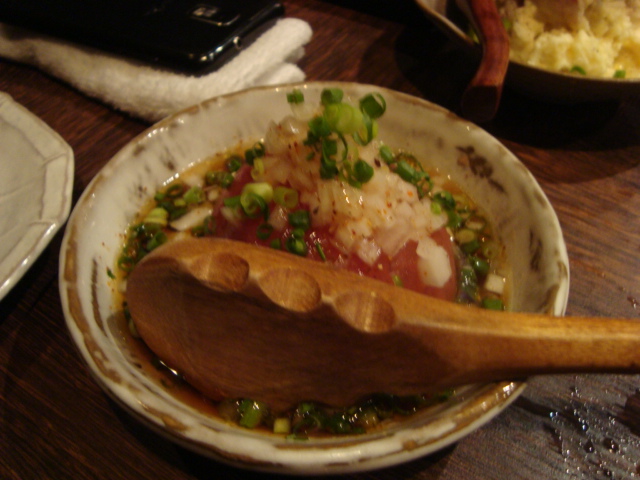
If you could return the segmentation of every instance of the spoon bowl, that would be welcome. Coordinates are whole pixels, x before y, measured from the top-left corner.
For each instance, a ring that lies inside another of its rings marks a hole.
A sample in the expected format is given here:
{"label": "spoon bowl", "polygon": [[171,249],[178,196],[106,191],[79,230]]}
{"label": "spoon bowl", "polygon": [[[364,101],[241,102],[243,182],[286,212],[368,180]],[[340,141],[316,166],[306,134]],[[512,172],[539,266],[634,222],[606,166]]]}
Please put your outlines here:
{"label": "spoon bowl", "polygon": [[551,317],[543,314],[528,314],[480,309],[435,299],[281,251],[224,239],[190,239],[175,241],[152,252],[134,269],[127,283],[127,302],[138,331],[149,347],[199,389],[214,398],[249,398],[263,401],[279,412],[310,400],[344,408],[369,394],[381,392],[403,395],[433,393],[464,384],[525,378],[531,374],[592,372],[640,373],[640,322],[629,319]]}

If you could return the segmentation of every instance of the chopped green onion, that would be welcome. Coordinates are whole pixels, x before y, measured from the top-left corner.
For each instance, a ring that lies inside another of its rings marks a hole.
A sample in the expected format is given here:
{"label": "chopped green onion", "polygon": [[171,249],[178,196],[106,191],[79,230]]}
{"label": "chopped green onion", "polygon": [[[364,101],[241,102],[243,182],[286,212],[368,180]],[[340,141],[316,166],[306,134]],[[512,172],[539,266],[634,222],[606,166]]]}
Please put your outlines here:
{"label": "chopped green onion", "polygon": [[247,216],[251,218],[257,218],[262,214],[266,220],[269,214],[269,210],[268,206],[273,197],[273,188],[268,182],[256,182],[252,183],[249,183],[244,186],[240,196],[240,205]]}
{"label": "chopped green onion", "polygon": [[322,261],[326,261],[327,260],[326,257],[324,250],[321,244],[321,243],[316,241],[315,244],[316,249]]}
{"label": "chopped green onion", "polygon": [[223,201],[223,205],[226,207],[233,208],[240,206],[241,195],[237,195],[237,196],[225,198]]}
{"label": "chopped green onion", "polygon": [[258,158],[263,157],[265,153],[265,148],[262,143],[258,142],[252,148],[245,151],[245,160],[249,165],[253,165],[255,159]]}
{"label": "chopped green onion", "polygon": [[267,182],[254,182],[246,184],[243,188],[242,193],[250,193],[255,194],[263,198],[267,204],[271,202],[273,198],[273,187]]}
{"label": "chopped green onion", "polygon": [[359,103],[361,110],[372,119],[376,119],[380,117],[385,113],[386,109],[386,102],[384,98],[381,94],[377,93],[368,94],[361,99]]}
{"label": "chopped green onion", "polygon": [[325,426],[329,429],[329,431],[335,434],[343,434],[350,433],[352,429],[350,424],[348,420],[344,414],[337,413],[329,418]]}
{"label": "chopped green onion", "polygon": [[205,181],[207,185],[218,185],[224,188],[230,187],[234,180],[233,174],[228,172],[222,171],[210,171],[205,174]]}
{"label": "chopped green onion", "polygon": [[165,190],[165,195],[170,198],[176,198],[182,195],[183,189],[184,188],[182,184],[176,183],[178,184],[174,184],[167,188],[166,192]]}
{"label": "chopped green onion", "polygon": [[463,266],[460,271],[459,287],[461,291],[463,291],[470,297],[474,299],[477,295],[478,289],[477,275],[471,266]]}
{"label": "chopped green onion", "polygon": [[273,195],[273,199],[275,203],[289,209],[295,208],[298,204],[299,199],[299,195],[297,191],[291,188],[280,186],[274,188]]}
{"label": "chopped green onion", "polygon": [[322,179],[330,179],[335,177],[339,172],[335,160],[327,159],[323,158],[321,162],[320,169],[320,174]]}
{"label": "chopped green onion", "polygon": [[169,212],[163,208],[153,208],[147,215],[143,221],[144,224],[156,224],[162,226],[166,226],[168,223]]}
{"label": "chopped green onion", "polygon": [[191,229],[192,234],[197,237],[200,237],[215,234],[217,227],[216,218],[210,215],[207,215],[204,220],[202,224],[196,226]]}
{"label": "chopped green onion", "polygon": [[273,433],[280,434],[289,434],[291,430],[291,423],[289,418],[284,417],[282,418],[275,418],[273,425]]}
{"label": "chopped green onion", "polygon": [[444,190],[437,193],[433,196],[433,200],[441,204],[443,208],[447,209],[447,210],[455,208],[456,204],[455,200],[453,196],[450,192]]}
{"label": "chopped green onion", "polygon": [[253,168],[252,168],[250,173],[253,180],[259,180],[262,176],[263,175],[265,170],[264,163],[261,158],[256,158],[255,160],[254,158]]}
{"label": "chopped green onion", "polygon": [[402,279],[397,275],[393,275],[392,277],[392,281],[394,285],[401,287],[405,286],[404,285]]}
{"label": "chopped green onion", "polygon": [[136,263],[135,259],[129,256],[125,255],[121,255],[118,259],[117,265],[119,269],[126,273],[128,273],[132,271],[136,264]]}
{"label": "chopped green onion", "polygon": [[504,305],[501,299],[489,297],[486,297],[482,299],[482,307],[486,309],[497,310],[504,310]]}
{"label": "chopped green onion", "polygon": [[379,148],[379,153],[383,161],[388,164],[392,163],[394,160],[394,156],[391,150],[388,146],[384,145]]}
{"label": "chopped green onion", "polygon": [[256,236],[261,240],[266,240],[270,236],[273,231],[274,227],[270,224],[268,223],[264,223],[260,225],[259,225],[256,232]]}
{"label": "chopped green onion", "polygon": [[404,180],[408,182],[413,182],[416,176],[416,171],[406,160],[402,160],[398,162],[395,172]]}
{"label": "chopped green onion", "polygon": [[578,74],[586,76],[587,74],[584,68],[580,66],[576,65],[570,69],[570,73],[578,73]]}
{"label": "chopped green onion", "polygon": [[448,218],[447,226],[452,229],[455,230],[459,229],[463,224],[463,220],[461,216],[454,210],[446,210],[446,211]]}
{"label": "chopped green onion", "polygon": [[330,104],[325,107],[323,116],[326,120],[329,127],[332,131],[344,134],[353,134],[362,128],[363,122],[363,113],[355,107],[345,103],[333,103],[335,104]]}
{"label": "chopped green onion", "polygon": [[281,244],[280,239],[276,238],[277,239],[273,239],[270,243],[270,247],[274,249],[281,249]]}
{"label": "chopped green onion", "polygon": [[295,228],[292,232],[292,236],[297,239],[304,239],[305,231],[305,229],[301,228]]}
{"label": "chopped green onion", "polygon": [[293,235],[286,240],[285,246],[287,250],[291,253],[301,256],[306,256],[308,249],[306,244],[304,240],[296,238]]}
{"label": "chopped green onion", "polygon": [[192,204],[196,204],[204,202],[204,193],[202,189],[198,186],[193,186],[184,194],[183,199],[187,205]]}
{"label": "chopped green onion", "polygon": [[[416,177],[415,183],[414,183],[418,191],[419,197],[422,198],[432,189],[433,183],[428,173],[421,170]],[[426,186],[426,191],[424,190]]]}
{"label": "chopped green onion", "polygon": [[239,407],[240,418],[239,423],[240,426],[251,429],[255,428],[261,424],[263,420],[267,415],[267,408],[265,404],[261,402],[250,400],[243,400]]}
{"label": "chopped green onion", "polygon": [[264,198],[259,195],[255,193],[249,192],[243,192],[240,197],[240,204],[245,214],[250,218],[257,218],[262,214],[266,219],[268,216],[268,207],[266,202]]}
{"label": "chopped green onion", "polygon": [[298,405],[297,410],[301,417],[302,416],[306,416],[315,413],[316,409],[316,407],[313,403],[307,402],[303,402]]}
{"label": "chopped green onion", "polygon": [[321,141],[321,151],[323,159],[330,159],[335,156],[338,152],[338,144],[337,140],[326,138]]}
{"label": "chopped green onion", "polygon": [[478,257],[473,256],[469,258],[469,260],[472,267],[477,274],[483,277],[486,276],[489,271],[489,262],[483,259]]}
{"label": "chopped green onion", "polygon": [[322,91],[321,96],[321,101],[322,105],[326,106],[327,105],[341,103],[343,98],[343,90],[336,88],[327,88]]}
{"label": "chopped green onion", "polygon": [[355,179],[359,182],[364,183],[368,182],[372,177],[374,173],[373,167],[363,160],[359,160],[355,163],[353,171]]}
{"label": "chopped green onion", "polygon": [[235,172],[241,168],[244,162],[242,157],[236,154],[234,154],[227,158],[225,163],[226,167],[229,172]]}
{"label": "chopped green onion", "polygon": [[293,212],[289,213],[288,218],[290,225],[295,228],[299,228],[305,231],[309,229],[311,224],[310,215],[307,210],[298,210]]}
{"label": "chopped green onion", "polygon": [[378,127],[377,122],[364,112],[362,118],[362,127],[356,132],[355,132],[353,137],[356,142],[361,145],[368,145],[377,135]]}
{"label": "chopped green onion", "polygon": [[613,78],[622,79],[624,79],[626,76],[626,71],[624,70],[616,70],[614,73]]}
{"label": "chopped green onion", "polygon": [[338,133],[337,135],[340,143],[337,143],[337,149],[336,156],[338,157],[338,161],[342,161],[349,160],[354,161],[359,158],[359,152],[357,146],[353,143],[348,142],[347,138],[342,134]]}
{"label": "chopped green onion", "polygon": [[310,138],[306,141],[314,141],[322,137],[326,137],[332,133],[331,127],[329,125],[326,118],[323,116],[317,116],[310,120],[308,124]]}
{"label": "chopped green onion", "polygon": [[165,233],[161,231],[160,231],[155,234],[145,246],[146,250],[150,252],[167,241],[167,237]]}
{"label": "chopped green onion", "polygon": [[191,228],[191,234],[195,237],[201,237],[205,236],[205,227],[202,225],[198,225]]}
{"label": "chopped green onion", "polygon": [[174,206],[177,208],[171,208],[169,211],[169,220],[174,220],[181,217],[183,215],[187,212],[186,202],[182,202],[183,206],[180,206],[177,204],[181,202],[176,201],[176,205]]}
{"label": "chopped green onion", "polygon": [[287,102],[291,104],[299,104],[304,102],[304,95],[301,90],[297,89],[294,89],[293,91],[287,94]]}
{"label": "chopped green onion", "polygon": [[204,174],[204,182],[208,185],[214,185],[219,182],[218,181],[218,172],[213,172],[211,171]]}
{"label": "chopped green onion", "polygon": [[471,254],[479,250],[481,246],[480,242],[478,239],[474,239],[470,241],[462,244],[461,243],[460,247],[462,251],[468,254]]}
{"label": "chopped green onion", "polygon": [[220,181],[220,185],[224,188],[229,188],[232,184],[234,180],[234,176],[230,173],[228,173],[223,175]]}

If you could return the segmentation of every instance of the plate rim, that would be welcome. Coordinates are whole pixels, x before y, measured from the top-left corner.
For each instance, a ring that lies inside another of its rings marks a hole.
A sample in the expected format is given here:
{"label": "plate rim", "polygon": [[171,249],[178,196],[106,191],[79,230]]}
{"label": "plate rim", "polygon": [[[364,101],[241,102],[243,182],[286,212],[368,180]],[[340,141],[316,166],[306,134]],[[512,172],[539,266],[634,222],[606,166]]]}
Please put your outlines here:
{"label": "plate rim", "polygon": [[[46,248],[68,218],[71,209],[74,179],[75,156],[72,148],[62,137],[45,122],[13,98],[10,94],[0,91],[0,119],[19,131],[27,141],[33,145],[32,140],[40,138],[45,138],[49,140],[51,149],[47,154],[44,168],[38,170],[38,175],[47,176],[47,172],[52,169],[51,161],[59,159],[63,162],[64,173],[53,186],[46,182],[44,187],[52,187],[43,193],[43,197],[59,193],[59,208],[50,216],[34,218],[33,221],[45,226],[33,244],[26,247],[21,247],[22,241],[18,240],[12,249],[25,250],[20,256],[21,260],[16,264],[9,265],[9,259],[0,260],[0,272],[6,267],[8,273],[4,276],[0,273],[0,301],[9,293],[31,267]],[[15,124],[16,120],[29,124],[29,129],[24,129]]]}

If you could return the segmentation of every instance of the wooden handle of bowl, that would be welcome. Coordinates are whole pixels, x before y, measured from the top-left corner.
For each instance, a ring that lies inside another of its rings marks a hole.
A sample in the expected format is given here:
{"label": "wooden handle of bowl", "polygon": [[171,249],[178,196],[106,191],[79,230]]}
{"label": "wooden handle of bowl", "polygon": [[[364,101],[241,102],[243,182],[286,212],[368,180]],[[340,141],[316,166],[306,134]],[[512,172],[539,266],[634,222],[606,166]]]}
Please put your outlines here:
{"label": "wooden handle of bowl", "polygon": [[509,60],[509,39],[500,17],[494,0],[468,0],[472,18],[477,29],[483,48],[482,58],[478,69],[474,77],[464,93],[462,101],[462,112],[465,117],[477,122],[485,122],[491,120],[496,114],[500,101]]}
{"label": "wooden handle of bowl", "polygon": [[343,406],[375,391],[402,394],[424,393],[469,383],[517,379],[540,373],[601,371],[640,372],[640,323],[632,320],[585,318],[566,318],[485,310],[441,301],[283,252],[222,239],[192,239],[168,244],[152,253],[136,267],[128,282],[127,300],[138,330],[151,349],[209,396],[258,398],[281,410],[303,400],[316,400]]}

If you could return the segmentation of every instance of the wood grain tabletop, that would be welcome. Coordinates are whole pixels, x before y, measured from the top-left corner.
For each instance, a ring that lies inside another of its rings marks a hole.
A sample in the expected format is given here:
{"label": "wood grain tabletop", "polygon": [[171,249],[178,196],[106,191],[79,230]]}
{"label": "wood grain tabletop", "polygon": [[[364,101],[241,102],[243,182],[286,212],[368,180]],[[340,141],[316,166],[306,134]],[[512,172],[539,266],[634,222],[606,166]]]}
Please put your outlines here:
{"label": "wood grain tabletop", "polygon": [[[27,273],[0,303],[0,480],[73,479],[259,479],[271,476],[229,467],[187,451],[141,425],[108,397],[93,380],[65,328],[58,290],[58,258],[62,235],[60,231]],[[557,212],[565,236],[571,267],[571,285],[567,315],[640,318],[640,99],[582,104],[552,104],[505,89],[496,119],[482,126],[510,149],[534,175]],[[381,470],[344,476],[353,479],[628,479],[640,477],[640,377],[631,375],[567,375],[531,378],[523,395],[498,417],[446,449],[413,462]],[[287,15],[308,21],[314,33],[299,64],[309,80],[339,80],[375,84],[421,97],[457,112],[462,92],[473,75],[477,61],[448,40],[410,0],[371,2],[352,0],[284,0]],[[67,141],[75,153],[74,202],[105,163],[149,124],[114,110],[34,68],[0,59],[0,89],[46,122]]]}

